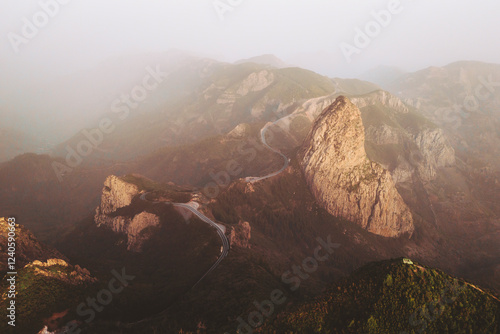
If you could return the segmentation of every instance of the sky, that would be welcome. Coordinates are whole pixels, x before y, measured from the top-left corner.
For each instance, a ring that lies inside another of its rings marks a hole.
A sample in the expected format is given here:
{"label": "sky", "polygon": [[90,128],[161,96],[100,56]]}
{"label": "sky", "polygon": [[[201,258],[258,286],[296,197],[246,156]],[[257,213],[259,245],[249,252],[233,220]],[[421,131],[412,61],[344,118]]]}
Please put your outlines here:
{"label": "sky", "polygon": [[[26,80],[32,74],[49,75],[89,68],[110,57],[164,51],[172,48],[190,51],[197,54],[230,62],[262,54],[274,54],[288,63],[310,68],[329,76],[354,77],[378,65],[396,66],[406,70],[415,70],[430,66],[442,66],[458,60],[475,60],[500,63],[500,43],[498,43],[500,2],[492,0],[467,1],[459,0],[395,0],[371,1],[349,0],[139,0],[45,0],[31,1],[5,0],[0,3],[0,73],[16,73]],[[40,26],[37,33],[27,39],[22,33],[27,20],[32,23],[37,19]],[[369,46],[359,42],[357,47],[354,40],[358,31],[366,34],[366,28],[372,28]],[[387,12],[390,6],[397,9],[378,27],[373,13]],[[45,21],[42,6],[54,11]],[[350,58],[344,55],[341,45],[351,51]]]}
{"label": "sky", "polygon": [[[500,63],[500,46],[498,42],[500,1],[490,0],[467,1],[461,0],[371,0],[118,0],[2,0],[0,6],[0,127],[8,127],[58,140],[69,136],[86,122],[85,113],[93,112],[89,119],[108,110],[114,95],[126,88],[126,80],[143,75],[143,67],[136,73],[127,65],[127,60],[153,56],[161,57],[164,52],[175,49],[229,63],[265,54],[273,54],[289,64],[309,69],[330,77],[355,78],[378,66],[391,66],[406,71],[414,71],[431,66],[443,66],[456,61],[471,60]],[[130,77],[116,78],[116,69],[120,72],[123,66]],[[64,76],[79,78],[80,82],[63,80]]]}

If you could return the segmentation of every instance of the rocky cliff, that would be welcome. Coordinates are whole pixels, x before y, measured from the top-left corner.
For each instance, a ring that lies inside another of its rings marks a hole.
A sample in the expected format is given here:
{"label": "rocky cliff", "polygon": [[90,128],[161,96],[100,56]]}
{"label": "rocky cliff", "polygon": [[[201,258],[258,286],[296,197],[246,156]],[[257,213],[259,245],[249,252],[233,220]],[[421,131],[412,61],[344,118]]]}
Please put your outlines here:
{"label": "rocky cliff", "polygon": [[153,227],[158,227],[160,223],[160,219],[157,215],[147,212],[141,212],[134,215],[127,213],[120,214],[120,209],[124,209],[131,206],[133,199],[140,194],[138,186],[124,181],[118,177],[111,175],[105,181],[102,193],[100,206],[96,209],[96,213],[94,219],[97,226],[104,226],[112,230],[117,233],[121,233],[127,235],[127,249],[131,251],[140,252],[145,241],[149,239],[153,232]]}
{"label": "rocky cliff", "polygon": [[15,224],[12,228],[7,218],[0,217],[0,271],[7,271],[8,245],[8,233],[15,227],[16,253],[15,251],[16,262],[16,266],[23,266],[35,260],[45,261],[51,258],[57,258],[67,260],[67,258],[55,249],[40,242],[37,239],[27,228],[19,224]]}
{"label": "rocky cliff", "polygon": [[237,246],[243,248],[250,248],[249,242],[251,238],[251,227],[249,223],[240,221],[237,226],[232,228],[230,233],[229,240],[231,247]]}
{"label": "rocky cliff", "polygon": [[372,233],[389,237],[397,237],[403,234],[412,234],[414,229],[413,219],[409,209],[399,194],[395,186],[390,173],[378,164],[369,160],[366,155],[364,127],[359,109],[345,97],[341,96],[319,115],[298,154],[299,161],[309,186],[316,199],[332,214],[355,222]]}

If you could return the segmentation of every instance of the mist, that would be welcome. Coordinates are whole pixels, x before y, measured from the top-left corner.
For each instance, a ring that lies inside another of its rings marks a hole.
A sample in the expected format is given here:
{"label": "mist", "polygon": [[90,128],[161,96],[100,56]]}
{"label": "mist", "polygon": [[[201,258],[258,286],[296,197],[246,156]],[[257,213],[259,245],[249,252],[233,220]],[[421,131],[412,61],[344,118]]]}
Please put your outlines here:
{"label": "mist", "polygon": [[[500,31],[500,3],[491,1],[410,1],[334,1],[316,0],[308,1],[218,0],[146,1],[71,1],[41,0],[20,2],[5,1],[0,4],[0,111],[2,127],[20,129],[56,142],[69,137],[83,123],[77,120],[90,120],[106,110],[115,95],[143,72],[147,57],[158,59],[168,50],[182,50],[192,55],[230,62],[265,54],[273,54],[288,64],[305,68],[330,77],[363,77],[365,72],[382,65],[387,65],[402,71],[413,71],[430,66],[442,66],[460,60],[474,60],[498,63],[500,49],[495,32]],[[127,72],[117,78],[116,72]]]}

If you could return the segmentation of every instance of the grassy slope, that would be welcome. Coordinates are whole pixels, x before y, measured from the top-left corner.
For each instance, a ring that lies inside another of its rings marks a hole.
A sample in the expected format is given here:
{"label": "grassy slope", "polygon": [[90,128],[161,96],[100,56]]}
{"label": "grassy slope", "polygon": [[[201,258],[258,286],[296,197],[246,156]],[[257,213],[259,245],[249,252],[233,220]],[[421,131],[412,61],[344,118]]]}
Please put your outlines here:
{"label": "grassy slope", "polygon": [[500,302],[494,297],[479,290],[469,283],[455,279],[441,271],[418,264],[404,264],[401,259],[397,259],[368,264],[356,271],[348,278],[334,285],[325,293],[316,299],[279,315],[273,322],[267,325],[263,333],[399,333],[403,331],[410,333],[451,333],[497,333],[500,313]]}

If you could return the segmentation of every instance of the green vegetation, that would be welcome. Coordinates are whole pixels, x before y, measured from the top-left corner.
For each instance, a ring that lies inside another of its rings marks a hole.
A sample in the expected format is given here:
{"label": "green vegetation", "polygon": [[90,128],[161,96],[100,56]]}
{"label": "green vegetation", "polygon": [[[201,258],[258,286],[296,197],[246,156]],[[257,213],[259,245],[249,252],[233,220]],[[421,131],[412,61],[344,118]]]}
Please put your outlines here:
{"label": "green vegetation", "polygon": [[265,327],[262,333],[381,333],[445,333],[495,333],[498,329],[500,310],[500,302],[493,296],[481,291],[470,284],[453,278],[439,270],[416,263],[412,264],[403,263],[403,259],[397,259],[371,263],[354,272],[350,277],[336,284],[320,297],[279,315]]}
{"label": "green vegetation", "polygon": [[[0,332],[5,333],[35,333],[43,327],[42,323],[42,319],[47,316],[46,312],[57,305],[63,305],[70,310],[70,314],[74,316],[77,305],[86,300],[87,297],[97,292],[97,284],[83,281],[78,284],[71,280],[71,276],[72,268],[58,265],[48,267],[41,267],[41,271],[48,274],[41,274],[38,266],[30,266],[20,269],[16,278],[16,324],[15,331],[8,325],[6,320],[0,322]],[[0,309],[6,310],[8,301],[7,296],[8,285],[5,276],[0,283],[0,292],[2,296],[0,303]],[[51,275],[48,277],[44,275]]]}

